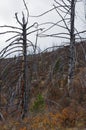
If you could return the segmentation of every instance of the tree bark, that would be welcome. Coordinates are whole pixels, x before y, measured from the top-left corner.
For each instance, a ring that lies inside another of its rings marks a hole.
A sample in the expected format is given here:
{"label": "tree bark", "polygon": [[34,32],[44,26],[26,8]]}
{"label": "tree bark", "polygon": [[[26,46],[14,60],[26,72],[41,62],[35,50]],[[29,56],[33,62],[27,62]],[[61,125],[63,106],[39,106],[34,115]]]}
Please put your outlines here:
{"label": "tree bark", "polygon": [[71,9],[70,22],[71,20],[70,29],[70,42],[69,55],[69,59],[70,57],[69,62],[69,69],[68,80],[68,84],[69,96],[72,88],[72,85],[74,77],[75,63],[75,39],[74,28],[75,14],[75,0],[72,0],[71,3]]}

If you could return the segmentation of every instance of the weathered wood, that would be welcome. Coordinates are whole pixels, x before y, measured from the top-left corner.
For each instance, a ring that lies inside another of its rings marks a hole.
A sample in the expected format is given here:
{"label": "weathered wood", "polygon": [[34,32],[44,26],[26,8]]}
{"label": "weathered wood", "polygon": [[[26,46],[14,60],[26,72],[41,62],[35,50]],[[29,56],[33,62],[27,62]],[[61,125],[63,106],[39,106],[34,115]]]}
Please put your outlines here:
{"label": "weathered wood", "polygon": [[[70,51],[69,56],[69,70],[68,79],[68,83],[69,91],[71,91],[70,89],[72,88],[72,84],[74,77],[75,61],[75,36],[74,32],[75,26],[74,28],[75,16],[75,0],[72,0],[71,3],[71,8],[70,21],[70,44],[69,53]],[[71,92],[69,92],[69,93],[70,93]]]}

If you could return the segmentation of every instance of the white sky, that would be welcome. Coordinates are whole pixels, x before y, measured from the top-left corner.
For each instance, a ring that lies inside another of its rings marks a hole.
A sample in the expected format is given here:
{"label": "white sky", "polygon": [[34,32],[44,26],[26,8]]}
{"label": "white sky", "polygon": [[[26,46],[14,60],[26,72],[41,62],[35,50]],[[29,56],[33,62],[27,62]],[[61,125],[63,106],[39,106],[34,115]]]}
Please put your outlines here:
{"label": "white sky", "polygon": [[[15,23],[17,23],[15,19],[15,12],[18,12],[21,20],[21,14],[22,10],[25,10],[25,6],[24,8],[22,0],[0,0],[0,26],[3,25],[11,25],[16,26],[14,25],[18,26],[19,25]],[[26,2],[30,12],[30,15],[38,15],[46,11],[47,10],[52,8],[53,6],[54,1],[52,0],[26,0]],[[84,12],[84,6],[83,2],[79,2],[77,5],[76,14],[76,21],[75,25],[77,26],[78,30],[82,30],[85,29],[85,25]],[[49,14],[39,18],[31,18],[29,19],[29,23],[30,25],[37,21],[40,23],[44,22],[51,21],[55,22],[59,20],[59,18],[55,12],[54,10],[54,12],[50,13]],[[64,40],[64,39],[48,38],[39,38],[38,41],[38,43],[42,49],[43,49],[49,46],[52,46],[52,44],[60,44],[65,41]],[[0,50],[5,46],[8,44],[6,43],[5,42],[6,37],[7,39],[6,35],[4,36],[1,35],[0,38]],[[55,27],[53,30],[50,31],[54,31],[59,31],[58,32],[62,30],[58,28],[57,29],[57,30],[56,29]],[[2,31],[1,27],[0,29],[0,33]],[[32,40],[34,43],[33,37]]]}

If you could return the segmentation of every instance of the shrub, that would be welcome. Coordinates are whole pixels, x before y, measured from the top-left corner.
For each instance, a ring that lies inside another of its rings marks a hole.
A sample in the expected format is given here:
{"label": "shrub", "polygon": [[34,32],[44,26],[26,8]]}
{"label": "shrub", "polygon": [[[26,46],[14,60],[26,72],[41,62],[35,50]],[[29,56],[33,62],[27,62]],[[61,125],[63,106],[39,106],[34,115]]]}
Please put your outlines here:
{"label": "shrub", "polygon": [[32,113],[33,112],[36,112],[43,111],[45,107],[45,102],[43,96],[40,94],[39,94],[33,104],[31,108]]}

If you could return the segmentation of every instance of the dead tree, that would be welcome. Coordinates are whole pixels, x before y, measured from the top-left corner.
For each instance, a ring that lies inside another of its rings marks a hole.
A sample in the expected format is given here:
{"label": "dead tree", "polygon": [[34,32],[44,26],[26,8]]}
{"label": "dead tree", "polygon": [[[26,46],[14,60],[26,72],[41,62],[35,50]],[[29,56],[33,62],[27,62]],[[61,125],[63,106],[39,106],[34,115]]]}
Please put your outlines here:
{"label": "dead tree", "polygon": [[[51,26],[42,31],[39,35],[39,37],[49,37],[62,38],[68,40],[69,44],[69,49],[68,60],[69,58],[68,63],[68,86],[69,96],[72,91],[72,84],[74,77],[75,65],[76,59],[75,48],[75,44],[77,40],[77,39],[84,40],[86,39],[80,36],[82,35],[79,34],[86,32],[86,30],[79,32],[78,31],[75,27],[75,6],[77,1],[75,0],[59,0],[61,1],[54,0],[55,4],[54,4],[52,9],[49,10],[38,16],[34,16],[37,17],[41,17],[41,16],[49,14],[50,12],[56,10],[57,13],[60,18],[60,20],[54,23],[55,22],[49,22],[49,21],[42,24],[40,25],[51,25]],[[57,29],[57,33],[55,32],[56,33],[52,33],[48,34],[50,33],[46,33],[54,27],[58,27],[57,26],[61,28],[62,29],[64,29],[64,32],[59,33]]]}
{"label": "dead tree", "polygon": [[[20,52],[22,59],[20,58],[21,63],[19,63],[23,65],[19,65],[22,67],[19,67],[20,69],[17,81],[14,80],[15,84],[19,84],[17,83],[20,82],[22,83],[18,83],[22,86],[20,86],[19,89],[21,89],[19,94],[20,94],[21,99],[19,99],[19,102],[21,102],[17,104],[21,104],[22,110],[21,109],[22,117],[23,119],[26,115],[27,116],[28,107],[29,95],[30,86],[28,74],[29,73],[28,69],[28,63],[29,65],[27,58],[28,53],[27,52],[28,47],[32,47],[32,48],[34,52],[34,47],[36,51],[37,45],[35,45],[28,39],[28,35],[29,35],[38,31],[39,30],[43,30],[40,28],[34,29],[33,31],[29,31],[29,29],[34,27],[37,23],[38,26],[38,23],[36,22],[30,26],[28,28],[28,24],[29,12],[27,6],[25,2],[25,0],[23,0],[24,5],[27,12],[27,16],[26,17],[23,11],[22,14],[22,21],[19,20],[18,13],[15,13],[15,15],[17,22],[20,26],[21,27],[7,26],[9,25],[0,26],[0,28],[8,28],[13,30],[9,31],[1,32],[0,35],[5,34],[13,33],[17,35],[15,35],[6,40],[6,42],[10,42],[11,43],[0,52],[0,59],[3,63],[3,58],[5,58],[9,56],[9,55],[14,53],[15,52]],[[2,72],[0,76],[0,80],[1,78],[4,82],[3,77],[4,79],[4,73],[7,68],[6,66]],[[11,93],[11,95],[12,97],[12,94],[17,93],[18,87],[16,90],[15,88],[15,92]],[[14,71],[14,72],[17,71],[16,67]],[[11,67],[11,63],[9,63],[8,63],[8,67],[9,65],[10,64]],[[19,50],[17,50],[17,47],[19,47]],[[8,90],[10,91],[10,85]],[[13,65],[13,61],[11,61],[12,63]],[[9,79],[9,77],[7,76],[8,78],[6,79]],[[7,73],[9,73],[8,70]],[[15,57],[14,59],[16,59]],[[0,89],[1,91],[1,87]],[[11,98],[10,96],[9,98]]]}
{"label": "dead tree", "polygon": [[[74,49],[75,45],[75,28],[74,24],[75,12],[75,0],[68,0],[64,1],[64,0],[59,1],[53,0],[55,1],[54,8],[59,16],[60,16],[61,20],[60,19],[57,23],[53,24],[55,23],[51,23],[53,27],[54,26],[58,26],[65,29],[67,31],[63,33],[64,32],[60,33],[59,32],[57,33],[48,35],[50,34],[47,35],[45,34],[42,34],[48,30],[50,30],[50,28],[41,33],[41,36],[46,37],[55,37],[67,39],[70,41],[69,50],[69,64],[68,79],[68,83],[69,89],[72,83],[73,77],[74,79],[74,75],[75,59],[75,47]],[[70,24],[70,26],[68,26],[68,21]]]}

